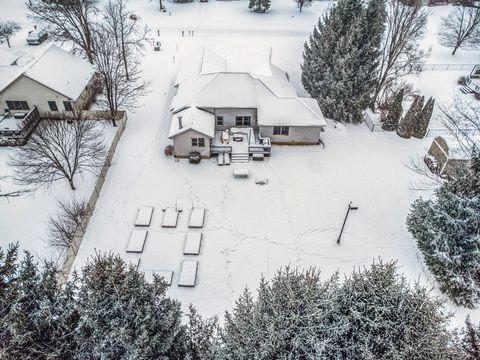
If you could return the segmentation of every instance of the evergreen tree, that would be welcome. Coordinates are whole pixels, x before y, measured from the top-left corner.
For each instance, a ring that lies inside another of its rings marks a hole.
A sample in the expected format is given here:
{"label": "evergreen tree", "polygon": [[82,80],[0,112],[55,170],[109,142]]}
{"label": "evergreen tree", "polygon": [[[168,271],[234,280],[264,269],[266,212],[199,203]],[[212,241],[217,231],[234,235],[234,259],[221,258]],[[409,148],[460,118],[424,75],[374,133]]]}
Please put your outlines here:
{"label": "evergreen tree", "polygon": [[473,307],[480,297],[480,197],[467,198],[450,191],[449,186],[445,185],[439,188],[435,193],[435,198],[430,200],[419,199],[414,202],[407,218],[407,227],[416,240],[427,265],[439,283],[441,290],[447,294],[456,304]]}
{"label": "evergreen tree", "polygon": [[466,325],[462,332],[462,348],[465,354],[465,360],[476,360],[480,359],[480,324],[478,325],[472,324],[470,317],[468,316],[466,320]]}
{"label": "evergreen tree", "polygon": [[457,172],[455,177],[448,180],[444,185],[447,190],[452,192],[459,196],[469,198],[480,197],[480,155],[475,152],[469,162],[469,166],[468,169],[460,170]]}
{"label": "evergreen tree", "polygon": [[433,112],[434,106],[435,101],[433,97],[430,97],[420,113],[420,115],[418,116],[415,128],[412,134],[413,137],[421,139],[425,137],[427,132],[431,117]]}
{"label": "evergreen tree", "polygon": [[18,247],[9,248],[6,257],[1,256],[0,267],[8,271],[2,273],[3,290],[0,295],[0,300],[2,316],[0,323],[0,358],[5,359],[73,359],[77,347],[75,337],[75,329],[78,322],[78,314],[73,302],[74,290],[74,285],[68,283],[63,289],[57,281],[59,273],[53,264],[49,262],[45,263],[40,271],[29,252],[20,263],[11,261],[16,260]]}
{"label": "evergreen tree", "polygon": [[250,0],[249,3],[249,9],[259,13],[262,13],[268,10],[269,9],[271,4],[271,0]]}
{"label": "evergreen tree", "polygon": [[415,129],[418,119],[423,108],[424,96],[416,96],[414,100],[406,114],[401,120],[397,128],[397,135],[403,138],[410,138]]}
{"label": "evergreen tree", "polygon": [[404,87],[396,94],[394,101],[389,110],[386,118],[382,125],[382,129],[388,131],[394,131],[397,127],[401,116],[403,111],[402,104],[403,99],[404,95]]}
{"label": "evergreen tree", "polygon": [[447,359],[449,335],[446,316],[440,301],[430,298],[427,290],[416,284],[412,286],[399,274],[394,263],[378,263],[355,273],[340,282],[338,276],[322,281],[314,269],[301,272],[287,268],[278,272],[270,282],[262,280],[255,300],[246,290],[237,301],[231,313],[226,313],[219,358],[224,359],[409,359]]}
{"label": "evergreen tree", "polygon": [[82,268],[81,284],[78,295],[78,305],[82,315],[80,321],[77,338],[80,346],[77,352],[78,358],[139,359],[182,358],[185,350],[181,340],[184,336],[181,320],[180,303],[165,297],[166,285],[160,279],[156,278],[153,284],[148,283],[142,274],[132,267],[128,267],[119,256],[107,255],[98,255]]}
{"label": "evergreen tree", "polygon": [[384,31],[385,5],[382,0],[371,0],[364,9],[361,0],[341,0],[330,11],[321,18],[304,47],[304,60],[302,66],[302,83],[307,91],[318,100],[325,115],[338,121],[353,122],[362,122],[361,112],[369,102],[375,84],[381,37]]}

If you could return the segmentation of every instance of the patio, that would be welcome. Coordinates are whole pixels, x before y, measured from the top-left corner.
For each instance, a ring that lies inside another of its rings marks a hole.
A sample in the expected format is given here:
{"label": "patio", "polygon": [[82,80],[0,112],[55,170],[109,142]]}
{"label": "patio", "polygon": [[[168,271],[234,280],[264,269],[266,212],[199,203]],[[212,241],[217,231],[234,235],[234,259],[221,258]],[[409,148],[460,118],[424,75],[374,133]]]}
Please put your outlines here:
{"label": "patio", "polygon": [[211,154],[214,155],[222,153],[240,154],[251,155],[254,153],[264,154],[265,156],[269,156],[271,149],[271,143],[269,138],[262,138],[257,130],[249,127],[243,128],[237,128],[233,127],[228,130],[222,131],[215,131],[214,137],[211,141]]}

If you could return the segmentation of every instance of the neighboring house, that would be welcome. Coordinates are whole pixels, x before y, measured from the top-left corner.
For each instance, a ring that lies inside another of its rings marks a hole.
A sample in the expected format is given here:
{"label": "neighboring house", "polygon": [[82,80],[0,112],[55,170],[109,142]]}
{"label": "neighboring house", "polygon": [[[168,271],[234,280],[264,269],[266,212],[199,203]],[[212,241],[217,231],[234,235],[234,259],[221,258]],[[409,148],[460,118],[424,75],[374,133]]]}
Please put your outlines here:
{"label": "neighboring house", "polygon": [[290,81],[287,73],[274,65],[270,61],[248,72],[235,72],[227,70],[227,60],[206,49],[202,49],[182,59],[175,83],[175,93],[171,107],[171,121],[169,137],[174,141],[175,157],[187,157],[191,151],[199,151],[204,158],[223,153],[231,153],[233,161],[237,157],[247,159],[252,155],[269,156],[272,144],[304,145],[320,143],[320,133],[326,123],[316,100],[311,98],[299,97]]}
{"label": "neighboring house", "polygon": [[29,111],[36,106],[41,118],[61,118],[65,112],[72,112],[74,108],[81,109],[88,107],[96,93],[96,78],[93,66],[88,62],[54,45],[50,45],[43,48],[40,52],[30,56],[25,56],[13,61],[10,57],[6,65],[4,59],[0,67],[0,113],[12,113]]}

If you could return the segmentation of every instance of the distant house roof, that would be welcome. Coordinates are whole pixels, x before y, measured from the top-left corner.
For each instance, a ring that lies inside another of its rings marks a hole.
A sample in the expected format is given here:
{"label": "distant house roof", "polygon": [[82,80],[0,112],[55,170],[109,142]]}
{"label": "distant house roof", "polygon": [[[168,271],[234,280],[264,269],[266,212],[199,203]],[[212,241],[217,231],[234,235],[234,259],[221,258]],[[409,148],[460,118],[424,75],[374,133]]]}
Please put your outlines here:
{"label": "distant house roof", "polygon": [[315,99],[299,97],[290,81],[287,73],[269,62],[262,64],[248,72],[228,72],[226,60],[210,51],[204,48],[184,58],[181,62],[175,83],[178,88],[177,92],[172,101],[171,111],[175,113],[192,106],[203,108],[256,108],[258,112],[258,125],[323,126],[327,124]]}
{"label": "distant house roof", "polygon": [[199,109],[193,105],[172,115],[169,134],[168,138],[173,138],[189,130],[193,130],[211,138],[214,138],[215,117],[214,115],[206,111]]}
{"label": "distant house roof", "polygon": [[[73,55],[66,51],[54,45],[50,45],[44,52],[35,56],[30,55],[26,61],[19,62],[22,65],[0,66],[0,92],[2,91],[18,78],[23,75],[73,100],[77,99],[94,74],[94,68],[90,63],[83,59]],[[10,75],[4,77],[2,73]]]}

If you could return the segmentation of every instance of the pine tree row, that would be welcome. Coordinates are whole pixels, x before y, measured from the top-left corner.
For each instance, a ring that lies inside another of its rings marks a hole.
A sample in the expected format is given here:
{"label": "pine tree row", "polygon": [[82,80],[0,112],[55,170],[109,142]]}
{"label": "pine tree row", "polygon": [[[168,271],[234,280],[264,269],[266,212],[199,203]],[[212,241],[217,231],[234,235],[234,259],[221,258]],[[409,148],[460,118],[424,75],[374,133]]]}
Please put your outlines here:
{"label": "pine tree row", "polygon": [[399,272],[395,263],[375,263],[340,280],[338,274],[323,280],[315,269],[301,271],[288,268],[281,270],[269,281],[262,279],[255,297],[247,289],[237,300],[232,310],[226,313],[223,326],[219,325],[216,319],[202,319],[191,306],[186,314],[182,313],[180,303],[167,297],[165,284],[157,277],[151,284],[132,266],[128,267],[120,257],[111,255],[98,255],[88,263],[63,286],[58,282],[59,274],[51,262],[40,268],[29,254],[19,262],[16,246],[4,251],[0,250],[0,358],[8,360],[13,359],[143,359],[392,359],[442,359],[469,360],[478,355],[480,329],[469,322],[459,337],[448,329],[448,316],[441,302],[430,295],[428,290],[417,284],[410,284]]}

